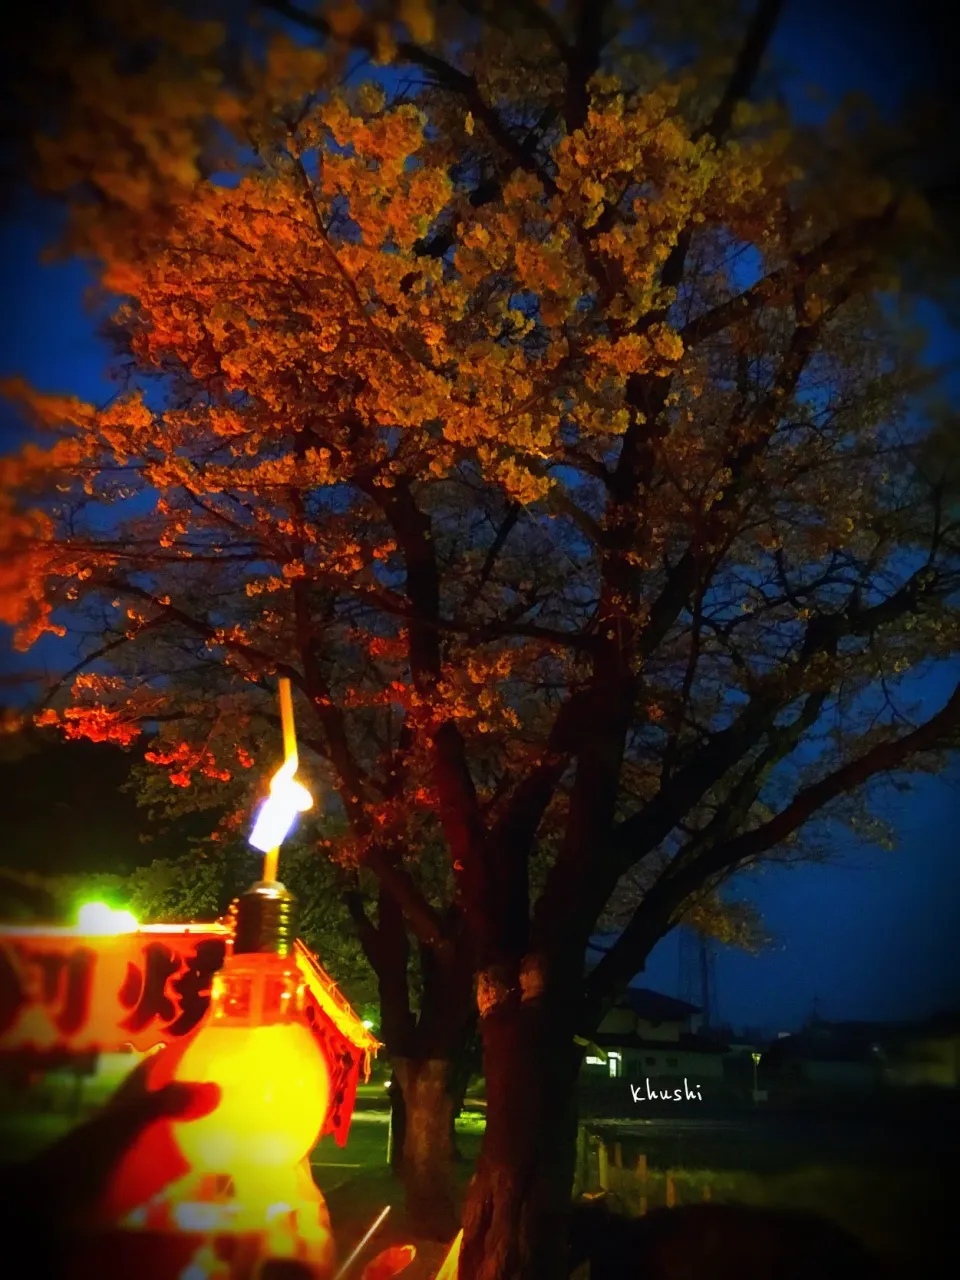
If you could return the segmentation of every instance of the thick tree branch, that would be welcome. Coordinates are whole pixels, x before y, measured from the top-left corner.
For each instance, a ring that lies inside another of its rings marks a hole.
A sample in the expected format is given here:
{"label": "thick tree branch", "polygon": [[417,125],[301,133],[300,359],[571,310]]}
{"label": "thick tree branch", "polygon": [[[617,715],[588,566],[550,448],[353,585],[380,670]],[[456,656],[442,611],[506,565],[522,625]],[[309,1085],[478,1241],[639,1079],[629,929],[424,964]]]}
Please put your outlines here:
{"label": "thick tree branch", "polygon": [[[454,721],[441,716],[427,733],[432,747],[434,779],[439,797],[439,817],[450,851],[464,913],[479,939],[485,935],[496,912],[487,871],[487,833],[462,736]],[[390,522],[406,565],[406,589],[413,611],[408,630],[408,651],[414,685],[421,698],[432,699],[442,675],[442,654],[437,629],[424,623],[438,620],[440,609],[440,576],[430,519],[417,505],[407,477],[385,490],[370,486],[369,495],[382,509]]]}
{"label": "thick tree branch", "polygon": [[734,69],[721,98],[709,122],[702,131],[718,141],[722,140],[730,128],[737,105],[748,98],[754,87],[762,62],[774,33],[782,11],[784,0],[760,0],[749,26]]}
{"label": "thick tree branch", "polygon": [[603,34],[606,0],[577,0],[575,5],[576,19],[576,33],[572,46],[568,47],[566,55],[568,70],[565,107],[565,121],[568,135],[582,128],[586,122],[589,103],[588,85],[599,66],[600,55],[603,45]]}
{"label": "thick tree branch", "polygon": [[378,990],[384,1039],[391,1054],[409,1057],[414,1047],[413,1040],[416,1022],[411,1006],[408,976],[410,945],[401,905],[392,891],[381,880],[378,898],[378,946],[383,965],[378,973]]}
{"label": "thick tree branch", "polygon": [[515,0],[516,8],[521,11],[526,19],[531,25],[540,29],[547,34],[558,53],[565,59],[570,55],[570,45],[560,24],[548,8],[537,0]]}
{"label": "thick tree branch", "polygon": [[428,945],[442,945],[444,938],[439,915],[425,897],[396,854],[382,845],[374,844],[363,857],[363,865],[377,876],[379,882],[399,906],[419,939]]}
{"label": "thick tree branch", "polygon": [[694,832],[677,856],[673,865],[678,866],[697,857],[702,850],[712,848],[724,840],[745,821],[761,792],[764,783],[771,769],[791,753],[800,741],[804,733],[815,724],[821,713],[827,697],[827,690],[823,688],[814,691],[805,698],[800,711],[788,725],[772,726],[766,733],[767,744],[743,772],[704,827]]}
{"label": "thick tree branch", "polygon": [[384,963],[384,958],[381,953],[377,928],[369,918],[361,891],[355,883],[343,892],[342,898],[365,956],[378,978]]}
{"label": "thick tree branch", "polygon": [[[803,371],[814,350],[817,339],[826,321],[826,313],[812,323],[798,321],[771,390],[746,420],[733,423],[727,433],[734,442],[727,464],[732,476],[720,499],[712,504],[690,545],[671,570],[661,591],[652,604],[638,644],[640,656],[646,657],[655,652],[695,592],[704,555],[711,553],[716,539],[722,535],[728,515],[736,509],[753,465],[765,450],[776,429],[784,405],[796,389]],[[649,472],[654,464],[650,445],[643,461],[643,470]],[[737,442],[737,436],[749,425],[745,442]]]}
{"label": "thick tree branch", "polygon": [[307,697],[318,716],[326,734],[329,747],[329,757],[339,776],[341,797],[353,825],[360,830],[366,829],[366,820],[362,812],[362,798],[367,779],[363,770],[354,759],[350,750],[341,711],[315,688],[311,688],[306,677],[301,671],[258,648],[232,638],[223,631],[171,604],[163,602],[153,593],[128,582],[109,579],[105,583],[113,589],[153,605],[161,615],[199,636],[243,657],[263,673],[285,676]]}
{"label": "thick tree branch", "polygon": [[960,725],[960,685],[958,685],[943,708],[922,725],[892,741],[880,744],[822,779],[800,790],[789,805],[772,819],[705,854],[705,864],[711,873],[756,857],[784,842],[830,802],[862,786],[878,774],[895,772],[917,754],[955,746]]}
{"label": "thick tree branch", "polygon": [[683,865],[669,866],[645,897],[624,932],[585,982],[584,1026],[591,1028],[602,1012],[604,1002],[640,970],[653,946],[671,927],[678,909],[711,877],[737,867],[783,843],[830,802],[863,785],[878,774],[895,772],[918,754],[951,746],[956,742],[960,719],[960,686],[956,687],[944,708],[923,725],[897,739],[879,745],[819,781],[802,789],[776,817],[748,832],[706,850],[701,856]]}
{"label": "thick tree branch", "polygon": [[[397,43],[398,58],[428,72],[436,86],[458,95],[476,120],[484,126],[492,140],[508,155],[515,165],[539,179],[548,195],[555,195],[556,187],[552,178],[538,163],[533,148],[518,140],[504,123],[496,109],[485,100],[475,79],[435,54],[410,41],[402,40]],[[322,14],[308,13],[286,0],[261,0],[265,7],[329,39],[338,38]],[[375,32],[369,24],[363,23],[346,40],[350,47],[374,54],[377,47]]]}
{"label": "thick tree branch", "polygon": [[498,557],[523,510],[522,504],[512,502],[505,516],[484,559],[477,581],[469,593],[464,603],[464,608],[469,608],[481,595],[493,571]]}
{"label": "thick tree branch", "polygon": [[490,837],[494,843],[508,846],[522,857],[528,857],[537,830],[555,789],[580,741],[587,723],[592,702],[589,692],[581,691],[566,699],[556,715],[539,762],[515,787],[502,815],[493,826]]}
{"label": "thick tree branch", "polygon": [[82,672],[93,662],[122,646],[131,643],[140,635],[157,626],[159,620],[154,619],[143,625],[133,638],[126,634],[109,641],[88,654],[59,677],[37,707],[38,712],[49,706],[60,690],[75,676]]}
{"label": "thick tree branch", "polygon": [[[917,611],[923,598],[937,594],[938,582],[925,570],[920,570],[899,590],[885,600],[867,608],[851,607],[845,612],[819,615],[809,621],[799,653],[794,662],[763,680],[742,712],[728,727],[712,735],[692,760],[676,773],[643,810],[620,823],[613,833],[611,847],[614,859],[612,873],[617,879],[629,866],[656,849],[681,819],[723,776],[726,771],[756,745],[773,726],[776,716],[792,702],[816,660],[835,654],[841,640],[849,636],[867,636],[901,616]],[[827,671],[821,677],[826,684],[833,678]]]}
{"label": "thick tree branch", "polygon": [[899,200],[893,200],[879,213],[839,228],[814,247],[799,254],[782,267],[765,276],[741,293],[695,317],[678,331],[686,350],[748,318],[767,304],[787,295],[797,282],[810,277],[824,264],[839,261],[870,241],[873,236],[889,228],[899,206]]}
{"label": "thick tree branch", "polygon": [[[619,504],[632,502],[639,484],[648,481],[652,470],[658,436],[664,430],[661,421],[672,379],[633,374],[627,381],[627,405],[632,411],[632,420],[624,436],[614,478],[614,495]],[[734,108],[751,90],[774,29],[783,0],[761,0],[752,19],[728,85],[711,120],[694,135],[696,139],[709,136],[717,143],[722,142],[731,122]],[[661,270],[659,283],[663,290],[676,290],[682,282],[695,227],[691,220],[681,231]],[[644,315],[638,327],[642,330],[666,320],[667,310],[662,308]]]}

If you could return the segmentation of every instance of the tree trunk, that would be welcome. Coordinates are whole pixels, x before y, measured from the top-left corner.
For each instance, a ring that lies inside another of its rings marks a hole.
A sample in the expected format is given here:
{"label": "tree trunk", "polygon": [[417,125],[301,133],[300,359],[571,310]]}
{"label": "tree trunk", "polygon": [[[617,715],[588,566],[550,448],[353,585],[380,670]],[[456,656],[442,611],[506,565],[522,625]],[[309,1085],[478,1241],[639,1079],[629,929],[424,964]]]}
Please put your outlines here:
{"label": "tree trunk", "polygon": [[403,1091],[395,1072],[392,1071],[388,1096],[389,1100],[389,1135],[388,1162],[394,1175],[402,1178],[403,1170],[403,1156],[406,1127],[406,1109]]}
{"label": "tree trunk", "polygon": [[[446,1059],[419,1059],[394,1057],[393,1062],[394,1085],[391,1089],[391,1106],[394,1117],[401,1111],[403,1118],[402,1173],[409,1226],[413,1234],[448,1241],[457,1231],[457,1218],[453,1184],[451,1125],[452,1100],[449,1088],[450,1062]],[[394,1091],[402,1093],[402,1100],[392,1098]],[[399,1144],[395,1133],[395,1149]]]}
{"label": "tree trunk", "polygon": [[468,1193],[463,1219],[464,1233],[459,1280],[558,1280],[566,1275],[566,1236],[575,1161],[577,1120],[577,1082],[582,1054],[573,1041],[573,1027],[567,1012],[550,1012],[536,1002],[511,999],[482,1019],[487,1092],[487,1123],[481,1156]]}
{"label": "tree trunk", "polygon": [[458,1227],[453,1179],[453,1118],[459,1085],[454,1070],[475,1028],[476,1006],[473,996],[473,958],[452,908],[443,935],[431,942],[418,939],[420,966],[419,1010],[414,1014],[411,999],[409,963],[410,941],[401,906],[381,882],[378,898],[378,924],[374,928],[356,895],[348,895],[348,903],[362,943],[378,978],[382,1034],[391,1063],[389,1162],[394,1173],[403,1179],[410,1229],[417,1234],[443,1240],[452,1239]]}
{"label": "tree trunk", "polygon": [[483,1069],[479,1051],[479,1036],[475,1034],[470,1036],[467,1042],[451,1063],[449,1086],[451,1097],[451,1113],[450,1117],[452,1153],[455,1162],[461,1162],[463,1158],[458,1145],[456,1130],[456,1122],[462,1113],[469,1084],[474,1073]]}

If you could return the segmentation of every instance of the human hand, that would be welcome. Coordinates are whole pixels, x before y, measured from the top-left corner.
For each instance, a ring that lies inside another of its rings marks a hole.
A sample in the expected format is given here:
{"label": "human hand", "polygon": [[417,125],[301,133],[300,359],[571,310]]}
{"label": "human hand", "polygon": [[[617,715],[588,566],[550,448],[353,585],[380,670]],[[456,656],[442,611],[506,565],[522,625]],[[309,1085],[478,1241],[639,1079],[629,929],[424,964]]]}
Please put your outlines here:
{"label": "human hand", "polygon": [[5,1168],[0,1179],[0,1212],[19,1233],[27,1220],[37,1231],[58,1234],[86,1221],[98,1203],[115,1168],[135,1142],[156,1123],[165,1120],[199,1117],[215,1109],[220,1097],[217,1085],[173,1083],[151,1092],[146,1087],[147,1060],[138,1067],[106,1106],[33,1158]]}

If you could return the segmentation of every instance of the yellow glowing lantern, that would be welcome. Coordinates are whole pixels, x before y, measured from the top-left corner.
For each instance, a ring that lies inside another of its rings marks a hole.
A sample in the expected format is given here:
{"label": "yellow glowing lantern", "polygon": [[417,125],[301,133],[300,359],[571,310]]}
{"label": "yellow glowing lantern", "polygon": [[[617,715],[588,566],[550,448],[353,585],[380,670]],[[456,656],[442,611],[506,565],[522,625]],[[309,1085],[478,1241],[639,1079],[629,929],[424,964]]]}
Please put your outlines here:
{"label": "yellow glowing lantern", "polygon": [[239,898],[234,908],[234,939],[221,971],[213,978],[208,1016],[171,1065],[174,1080],[219,1085],[221,1101],[210,1114],[173,1123],[172,1136],[191,1172],[170,1190],[173,1224],[183,1230],[260,1232],[268,1256],[305,1256],[331,1264],[332,1243],[324,1200],[313,1182],[307,1159],[321,1132],[330,1103],[331,1083],[329,1065],[304,1017],[304,980],[296,962],[292,896],[276,878],[279,845],[295,816],[313,803],[308,791],[293,780],[297,765],[289,684],[281,680],[281,707],[286,761],[271,783],[271,793],[258,816],[251,841],[265,853],[263,879]]}
{"label": "yellow glowing lantern", "polygon": [[293,961],[270,952],[233,953],[214,980],[209,1015],[178,1062],[174,1077],[185,1082],[216,1083],[222,1092],[219,1104],[211,1114],[174,1125],[174,1139],[194,1173],[230,1176],[234,1185],[234,1198],[245,1214],[256,1214],[296,1193],[296,1168],[316,1144],[330,1102],[330,1076],[327,1063],[301,1013],[301,977]]}

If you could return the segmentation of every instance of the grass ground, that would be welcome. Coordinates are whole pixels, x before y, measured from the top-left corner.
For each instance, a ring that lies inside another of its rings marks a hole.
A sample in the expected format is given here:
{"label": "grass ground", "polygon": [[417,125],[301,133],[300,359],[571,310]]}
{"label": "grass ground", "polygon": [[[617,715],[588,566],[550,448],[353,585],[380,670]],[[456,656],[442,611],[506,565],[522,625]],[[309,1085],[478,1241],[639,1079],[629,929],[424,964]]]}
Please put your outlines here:
{"label": "grass ground", "polygon": [[[960,1268],[953,1239],[955,1213],[952,1187],[924,1172],[908,1169],[821,1165],[809,1165],[779,1174],[760,1174],[743,1171],[679,1168],[669,1170],[676,1205],[698,1203],[708,1198],[715,1203],[740,1203],[760,1207],[801,1209],[832,1220],[856,1236],[893,1274],[908,1276],[912,1280],[927,1280],[960,1274]],[[648,1212],[666,1205],[668,1171],[650,1169],[643,1186],[632,1172],[619,1176],[611,1170],[611,1193],[613,1206],[632,1215],[641,1212],[641,1196]]]}
{"label": "grass ground", "polygon": [[[417,1260],[403,1275],[404,1280],[427,1280],[435,1274],[447,1250],[446,1245],[416,1238],[408,1227],[404,1210],[402,1185],[386,1165],[387,1112],[364,1111],[358,1108],[353,1120],[347,1146],[341,1153],[331,1138],[323,1139],[310,1158],[315,1178],[326,1198],[340,1257],[345,1257],[386,1204],[391,1206],[391,1212],[365,1257],[374,1255],[378,1249],[393,1244],[414,1242],[418,1250]],[[458,1146],[463,1159],[455,1166],[456,1194],[461,1199],[479,1154],[483,1128],[482,1116],[468,1112],[457,1123]]]}
{"label": "grass ground", "polygon": [[[937,1173],[908,1163],[873,1166],[809,1162],[778,1172],[753,1168],[695,1167],[693,1160],[674,1159],[672,1152],[667,1162],[650,1161],[646,1185],[647,1209],[664,1205],[668,1162],[678,1204],[701,1201],[707,1187],[712,1201],[807,1209],[832,1219],[854,1233],[898,1274],[928,1280],[960,1274],[952,1247],[953,1191],[942,1167]],[[327,1198],[340,1256],[344,1257],[386,1204],[392,1211],[365,1257],[388,1245],[412,1239],[404,1219],[402,1187],[386,1165],[388,1124],[383,1084],[362,1086],[347,1145],[342,1149],[328,1136],[313,1150],[311,1162],[317,1182]],[[25,1158],[65,1132],[72,1122],[65,1114],[6,1109],[0,1121],[0,1159]],[[479,1152],[484,1122],[482,1101],[474,1100],[457,1125],[462,1159],[455,1169],[459,1193],[464,1190]],[[638,1151],[624,1133],[624,1171],[611,1177],[611,1187],[624,1211],[639,1212],[642,1188],[632,1173]],[[445,1248],[418,1240],[419,1258],[405,1275],[405,1280],[425,1280],[434,1274]],[[92,1104],[96,1094],[85,1089],[85,1101]],[[608,1142],[616,1141],[616,1133],[607,1133]]]}
{"label": "grass ground", "polygon": [[[361,1086],[347,1144],[341,1149],[330,1135],[322,1140],[310,1155],[314,1176],[328,1203],[339,1257],[344,1260],[386,1204],[392,1212],[362,1255],[366,1261],[387,1245],[411,1242],[417,1243],[418,1258],[403,1275],[404,1280],[427,1280],[435,1275],[449,1246],[414,1238],[407,1225],[403,1205],[403,1185],[393,1176],[387,1164],[388,1114],[385,1105],[385,1092],[382,1084]],[[29,1158],[68,1132],[76,1121],[70,1113],[74,1084],[66,1078],[49,1082],[46,1103],[55,1110],[0,1105],[0,1161],[17,1161]],[[483,1113],[468,1109],[457,1123],[458,1144],[462,1158],[455,1168],[458,1197],[462,1195],[479,1153],[483,1129]],[[85,1114],[107,1099],[112,1088],[86,1080],[81,1097]]]}

